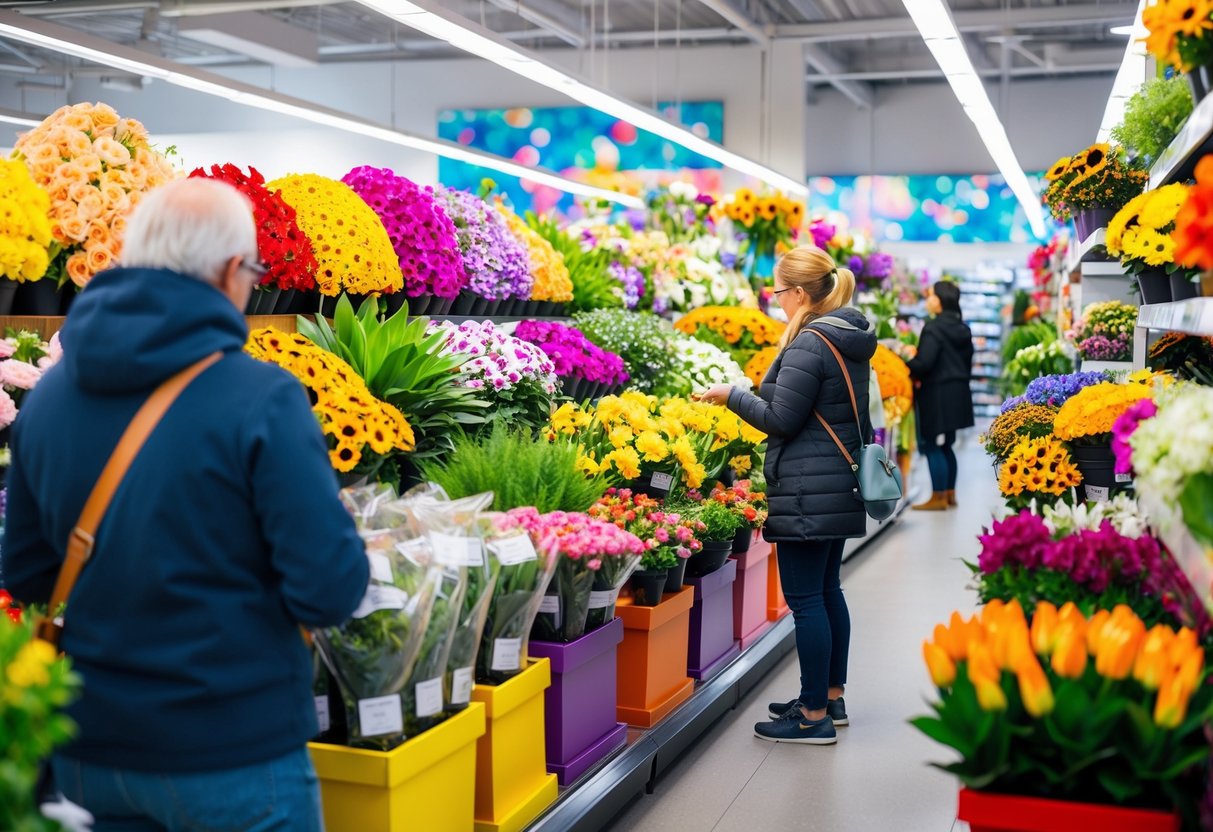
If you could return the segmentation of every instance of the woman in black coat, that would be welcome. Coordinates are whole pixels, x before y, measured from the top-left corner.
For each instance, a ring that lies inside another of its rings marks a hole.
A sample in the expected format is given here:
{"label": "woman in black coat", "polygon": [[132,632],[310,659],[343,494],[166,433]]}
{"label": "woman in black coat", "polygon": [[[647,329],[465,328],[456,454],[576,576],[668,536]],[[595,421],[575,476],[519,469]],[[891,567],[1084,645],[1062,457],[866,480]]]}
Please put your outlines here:
{"label": "woman in black coat", "polygon": [[[776,544],[783,591],[794,616],[802,687],[798,699],[770,704],[772,721],[755,725],[755,735],[771,741],[821,745],[836,743],[836,727],[849,722],[842,697],[846,678],[850,631],[849,612],[839,584],[844,540],[865,535],[867,514],[858,494],[856,476],[816,415],[820,414],[852,453],[871,438],[868,395],[870,364],[877,343],[873,328],[862,314],[849,306],[854,292],[855,276],[820,249],[804,245],[784,255],[775,268],[775,296],[790,322],[780,344],[781,350],[761,385],[759,396],[727,385],[715,385],[700,398],[726,406],[769,437],[764,469],[770,514],[763,536]],[[854,401],[838,361],[824,337],[840,352],[854,392]]]}
{"label": "woman in black coat", "polygon": [[908,363],[913,378],[917,381],[916,404],[921,451],[927,460],[934,494],[927,502],[912,507],[917,510],[943,510],[956,505],[957,460],[953,448],[957,431],[975,425],[971,386],[974,349],[971,330],[964,322],[960,307],[960,288],[951,282],[937,282],[927,298],[927,310],[933,317],[925,324],[920,340],[917,356]]}

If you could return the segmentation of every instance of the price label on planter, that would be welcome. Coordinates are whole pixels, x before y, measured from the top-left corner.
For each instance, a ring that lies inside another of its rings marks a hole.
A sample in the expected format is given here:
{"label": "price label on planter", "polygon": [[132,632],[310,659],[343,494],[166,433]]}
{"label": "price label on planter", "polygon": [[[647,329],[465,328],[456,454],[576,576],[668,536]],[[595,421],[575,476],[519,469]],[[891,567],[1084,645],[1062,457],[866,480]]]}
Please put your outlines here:
{"label": "price label on planter", "polygon": [[452,679],[452,704],[461,705],[469,703],[473,685],[473,667],[464,667],[453,670]]}
{"label": "price label on planter", "polygon": [[483,547],[479,538],[472,538],[441,533],[430,533],[429,537],[436,556],[441,563],[459,566],[475,567],[484,565]]}
{"label": "price label on planter", "polygon": [[503,638],[494,640],[491,664],[491,670],[503,672],[521,670],[521,638]]}
{"label": "price label on planter", "polygon": [[379,582],[387,584],[391,584],[393,580],[392,566],[389,558],[381,552],[369,552],[368,556],[370,563],[370,570],[372,579]]}
{"label": "price label on planter", "polygon": [[518,534],[493,540],[488,546],[502,565],[515,565],[536,560],[537,554],[529,534]]}
{"label": "price label on planter", "polygon": [[1096,502],[1105,503],[1109,501],[1110,497],[1110,491],[1109,487],[1086,485],[1085,488],[1087,499]]}
{"label": "price label on planter", "polygon": [[328,732],[331,726],[328,695],[322,696],[314,696],[314,703],[316,715],[320,733]]}
{"label": "price label on planter", "polygon": [[659,472],[654,472],[651,476],[651,484],[654,489],[668,492],[673,485],[674,481],[673,476],[667,473]]}
{"label": "price label on planter", "polygon": [[1133,479],[1132,475],[1128,473],[1116,473],[1115,476],[1115,481],[1117,484],[1126,483],[1131,483]]}
{"label": "price label on planter", "polygon": [[559,595],[545,595],[542,600],[539,611],[540,613],[554,615],[554,627],[559,628],[562,624],[562,610],[561,599]]}
{"label": "price label on planter", "polygon": [[425,718],[440,713],[443,708],[443,678],[439,677],[416,684],[415,689],[416,714],[418,718]]}
{"label": "price label on planter", "polygon": [[359,700],[358,707],[361,735],[369,737],[403,732],[403,716],[400,695],[394,694],[375,698]]}
{"label": "price label on planter", "polygon": [[409,596],[402,590],[392,585],[381,585],[373,584],[368,587],[363,599],[358,608],[353,612],[352,617],[359,619],[364,618],[375,612],[388,609],[401,610],[408,606]]}
{"label": "price label on planter", "polygon": [[620,591],[617,587],[616,589],[601,591],[592,591],[590,595],[588,609],[600,609],[607,608],[616,603]]}

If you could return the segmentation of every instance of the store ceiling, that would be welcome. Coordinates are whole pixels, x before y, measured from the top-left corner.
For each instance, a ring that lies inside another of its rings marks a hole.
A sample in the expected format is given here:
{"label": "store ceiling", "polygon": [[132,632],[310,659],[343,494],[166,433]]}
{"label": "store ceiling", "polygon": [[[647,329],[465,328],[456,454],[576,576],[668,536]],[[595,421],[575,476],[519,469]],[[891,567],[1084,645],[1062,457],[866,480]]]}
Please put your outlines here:
{"label": "store ceiling", "polygon": [[[446,0],[443,7],[477,22],[527,48],[628,49],[658,45],[664,49],[706,44],[739,44],[791,38],[804,44],[809,87],[830,84],[861,105],[871,104],[874,85],[944,81],[899,0]],[[288,66],[356,60],[403,60],[461,55],[446,45],[387,20],[359,4],[310,0],[35,0],[1,5],[189,64],[210,66],[261,63]],[[1083,74],[1114,74],[1127,41],[1108,29],[1133,22],[1136,0],[1076,0],[1064,2],[1009,0],[949,0],[977,70],[991,80]],[[16,76],[27,85],[62,83],[70,73],[115,75],[114,71],[65,64],[61,56],[0,42],[0,75]],[[138,83],[137,79],[115,78],[112,83]]]}

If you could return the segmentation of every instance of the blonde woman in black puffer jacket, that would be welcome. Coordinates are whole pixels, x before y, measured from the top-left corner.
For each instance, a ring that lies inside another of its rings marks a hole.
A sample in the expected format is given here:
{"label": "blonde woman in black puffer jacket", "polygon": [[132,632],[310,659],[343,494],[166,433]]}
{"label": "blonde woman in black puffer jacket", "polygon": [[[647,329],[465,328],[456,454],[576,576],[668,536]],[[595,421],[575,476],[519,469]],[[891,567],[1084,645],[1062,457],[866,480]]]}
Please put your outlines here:
{"label": "blonde woman in black puffer jacket", "polygon": [[[845,539],[864,536],[867,512],[858,496],[856,476],[814,413],[820,414],[847,447],[855,451],[871,439],[868,393],[870,365],[877,341],[873,328],[860,312],[849,307],[855,290],[855,276],[820,249],[804,245],[784,255],[775,268],[775,296],[790,322],[773,363],[757,395],[725,385],[716,385],[701,395],[702,400],[724,405],[769,437],[765,467],[770,513],[764,536],[776,544],[783,591],[794,616],[802,689],[797,699],[770,704],[771,721],[755,725],[756,736],[773,741],[825,746],[837,742],[836,726],[848,724],[843,696],[849,651],[850,620],[839,577]],[[856,399],[858,424],[846,378],[823,336],[842,354]]]}

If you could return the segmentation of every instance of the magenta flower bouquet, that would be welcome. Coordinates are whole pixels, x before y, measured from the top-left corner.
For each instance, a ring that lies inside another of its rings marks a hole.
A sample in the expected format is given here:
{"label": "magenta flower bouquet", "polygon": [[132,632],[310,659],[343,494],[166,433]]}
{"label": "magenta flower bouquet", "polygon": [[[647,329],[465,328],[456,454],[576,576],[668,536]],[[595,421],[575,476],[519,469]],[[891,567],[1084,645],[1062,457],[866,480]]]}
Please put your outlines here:
{"label": "magenta flower bouquet", "polygon": [[1143,399],[1130,406],[1128,410],[1119,417],[1113,426],[1111,446],[1115,456],[1115,474],[1133,474],[1132,451],[1130,438],[1142,422],[1157,415],[1158,407],[1153,399]]}
{"label": "magenta flower bouquet", "polygon": [[455,298],[468,283],[459,249],[456,227],[444,211],[432,187],[422,187],[388,169],[362,166],[350,171],[342,181],[356,192],[377,214],[385,227],[399,261],[404,281],[404,292],[409,298],[430,295],[446,299]]}
{"label": "magenta flower bouquet", "polygon": [[447,215],[454,225],[470,291],[479,296],[491,300],[501,300],[513,298],[530,299],[533,283],[529,267],[529,252],[511,231],[505,217],[482,199],[468,192],[439,188],[436,193]]}
{"label": "magenta flower bouquet", "polygon": [[615,525],[579,512],[555,512],[540,514],[535,508],[525,507],[509,511],[508,517],[528,531],[538,547],[558,554],[556,568],[532,630],[532,637],[544,641],[568,642],[579,638],[585,633],[593,588],[597,575],[608,562],[638,562],[645,546],[638,537]]}
{"label": "magenta flower bouquet", "polygon": [[610,386],[621,385],[629,379],[623,359],[619,355],[605,350],[593,343],[579,330],[574,327],[554,322],[540,321],[523,321],[515,328],[514,337],[537,346],[551,358],[557,377],[581,379]]}

